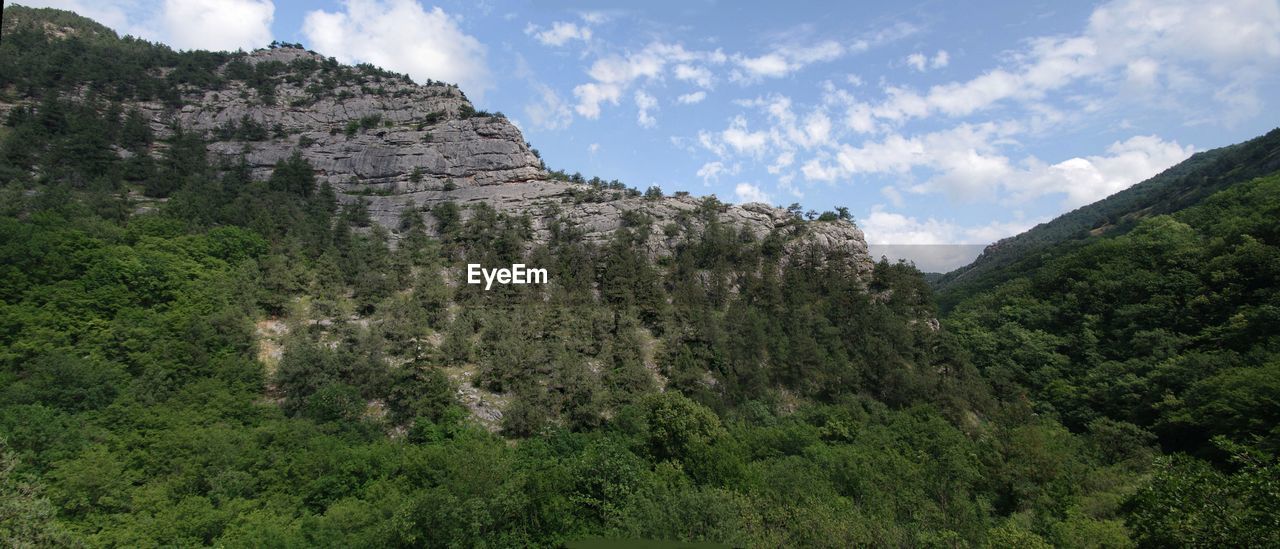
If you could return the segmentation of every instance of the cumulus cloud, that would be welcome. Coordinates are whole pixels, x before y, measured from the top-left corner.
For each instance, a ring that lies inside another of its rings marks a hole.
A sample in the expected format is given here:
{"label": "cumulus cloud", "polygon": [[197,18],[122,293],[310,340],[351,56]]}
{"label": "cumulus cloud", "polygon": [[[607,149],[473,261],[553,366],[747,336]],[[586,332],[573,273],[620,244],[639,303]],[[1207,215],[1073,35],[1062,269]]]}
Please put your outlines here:
{"label": "cumulus cloud", "polygon": [[28,0],[21,3],[33,7],[49,7],[70,10],[98,21],[122,34],[128,34],[167,44],[177,49],[244,50],[266,47],[272,40],[271,24],[273,20],[275,7],[271,0],[104,0],[91,2],[86,0]]}
{"label": "cumulus cloud", "polygon": [[607,102],[617,106],[623,88],[617,84],[587,83],[575,87],[573,92],[578,101],[574,109],[580,115],[590,119],[598,118],[601,112],[600,103]]}
{"label": "cumulus cloud", "polygon": [[713,182],[718,180],[723,175],[736,175],[739,171],[740,166],[736,165],[727,167],[724,163],[718,161],[714,161],[703,164],[696,174],[699,177],[703,179],[704,185],[708,185]]}
{"label": "cumulus cloud", "polygon": [[1035,225],[1038,221],[1017,220],[1009,222],[994,221],[986,224],[974,225],[964,225],[948,220],[940,220],[932,217],[923,219],[886,210],[883,206],[878,205],[873,207],[869,216],[858,221],[859,226],[863,229],[868,243],[882,245],[942,245],[965,244],[986,244],[1005,237],[1020,233]]}
{"label": "cumulus cloud", "polygon": [[1019,131],[1017,124],[982,123],[960,125],[950,129],[909,137],[894,133],[858,146],[841,144],[832,155],[806,161],[800,170],[808,180],[830,182],[848,179],[860,174],[908,174],[920,169],[925,181],[910,188],[915,193],[943,192],[950,196],[968,200],[1006,195],[1012,202],[1023,202],[1045,196],[1063,195],[1063,207],[1074,207],[1093,202],[1133,185],[1189,157],[1195,149],[1163,140],[1156,136],[1137,136],[1108,146],[1107,154],[1073,158],[1050,165],[1031,157],[1018,164],[1003,154],[998,145],[1002,139]]}
{"label": "cumulus cloud", "polygon": [[657,109],[657,99],[643,90],[637,90],[634,96],[634,100],[637,108],[637,123],[641,126],[647,128],[653,128],[656,124],[656,120],[648,111]]}
{"label": "cumulus cloud", "polygon": [[783,170],[794,164],[795,159],[795,155],[794,151],[787,150],[782,152],[775,157],[774,163],[767,167],[768,173],[776,175],[781,174]]}
{"label": "cumulus cloud", "polygon": [[[1228,0],[1210,3],[1194,1],[1115,0],[1094,10],[1085,29],[1079,35],[1034,38],[1024,50],[1011,55],[1013,61],[971,79],[935,85],[924,92],[886,85],[886,100],[870,106],[873,115],[893,122],[936,115],[966,116],[1005,101],[1034,101],[1084,79],[1107,80],[1119,73],[1134,82],[1152,84],[1160,67],[1190,66],[1218,76],[1222,85],[1244,85],[1251,76],[1273,70],[1280,64],[1280,4],[1270,0]],[[908,57],[907,64],[918,70],[947,65],[950,57],[942,50],[931,59],[918,52]],[[1194,78],[1183,83],[1194,84]]]}
{"label": "cumulus cloud", "polygon": [[576,86],[573,93],[578,100],[575,110],[579,115],[591,119],[599,118],[602,102],[617,105],[623,93],[636,82],[658,79],[668,71],[668,67],[674,64],[688,65],[695,62],[722,64],[727,60],[726,55],[719,51],[694,51],[685,49],[682,45],[653,42],[640,51],[623,55],[612,55],[598,59],[593,62],[588,72],[593,81]]}
{"label": "cumulus cloud", "polygon": [[722,156],[729,152],[759,156],[772,150],[781,153],[769,171],[774,174],[794,162],[796,149],[817,149],[834,146],[836,142],[836,127],[828,113],[821,109],[814,109],[802,115],[795,113],[791,98],[779,93],[752,99],[735,101],[736,105],[756,109],[767,116],[770,124],[767,129],[755,130],[749,129],[747,118],[741,115],[732,118],[725,130],[718,132],[701,132],[700,139],[704,148]]}
{"label": "cumulus cloud", "polygon": [[948,52],[944,50],[938,50],[930,61],[930,67],[936,69],[945,67],[949,64],[950,56]]}
{"label": "cumulus cloud", "polygon": [[735,195],[740,203],[756,202],[767,203],[771,203],[770,197],[755,184],[745,183],[740,183],[735,186]]}
{"label": "cumulus cloud", "polygon": [[1028,160],[1028,165],[1016,179],[1009,184],[1016,197],[1026,198],[1054,194],[1064,194],[1063,207],[1072,208],[1094,202],[1127,188],[1188,158],[1194,151],[1193,146],[1182,147],[1176,142],[1166,142],[1155,135],[1147,136],[1136,136],[1108,147],[1107,154],[1073,158],[1051,165],[1046,165],[1034,159]]}
{"label": "cumulus cloud", "polygon": [[674,75],[677,79],[691,82],[700,87],[705,88],[711,88],[713,84],[713,77],[711,71],[705,67],[701,66],[696,66],[682,63],[675,66]]}
{"label": "cumulus cloud", "polygon": [[[740,53],[727,54],[721,50],[691,50],[678,43],[653,42],[640,50],[597,58],[586,72],[591,80],[574,87],[573,93],[577,100],[574,110],[579,115],[589,119],[599,118],[603,104],[618,106],[622,98],[637,81],[661,80],[670,77],[692,84],[705,90],[713,89],[718,80],[724,78],[743,84],[753,83],[766,78],[780,78],[794,73],[812,64],[833,61],[851,53],[863,51],[873,46],[904,37],[917,31],[916,26],[900,23],[887,27],[848,44],[832,40],[804,43],[794,40],[759,55]],[[678,100],[683,103],[694,103],[706,97],[695,92],[683,94]],[[603,22],[606,17],[590,17],[583,13],[584,20],[590,23]],[[532,25],[525,31],[531,33],[547,32]],[[575,34],[567,27],[564,32],[566,36]]]}
{"label": "cumulus cloud", "polygon": [[722,142],[738,153],[757,155],[764,151],[768,141],[769,135],[762,131],[749,131],[745,117],[739,116],[732,120],[729,127],[722,132],[719,136]]}
{"label": "cumulus cloud", "polygon": [[303,33],[316,50],[346,63],[367,62],[407,74],[419,81],[431,79],[458,83],[469,96],[480,100],[492,82],[486,59],[486,47],[475,38],[463,32],[456,19],[437,7],[427,11],[415,0],[344,0],[340,11],[313,10],[306,14],[303,25]]}
{"label": "cumulus cloud", "polygon": [[169,44],[175,48],[219,50],[228,49],[251,49],[264,47],[272,41],[271,25],[274,13],[274,4],[269,0],[165,0],[162,15]]}
{"label": "cumulus cloud", "polygon": [[905,60],[906,64],[917,71],[922,72],[931,69],[943,68],[949,64],[949,54],[944,50],[940,50],[931,58],[922,53],[918,52],[909,55]]}
{"label": "cumulus cloud", "polygon": [[[1116,109],[1115,101],[1134,101],[1132,91],[1162,102],[1150,109],[1202,109],[1203,118],[1187,117],[1188,123],[1230,123],[1268,108],[1258,86],[1275,80],[1266,69],[1280,67],[1280,4],[1250,0],[1228,0],[1231,9],[1185,1],[1114,0],[1095,9],[1086,26],[1076,34],[1027,39],[1020,50],[1006,54],[1000,64],[971,79],[941,83],[923,92],[882,82],[877,90],[845,91],[832,82],[822,82],[822,100],[815,105],[798,105],[777,93],[733,103],[750,111],[731,118],[722,130],[698,131],[697,144],[724,165],[747,156],[779,179],[779,189],[791,190],[796,176],[811,182],[847,183],[874,180],[889,203],[901,208],[905,193],[945,195],[953,200],[985,200],[1005,207],[1045,199],[1059,199],[1065,209],[1099,200],[1145,179],[1187,158],[1195,149],[1154,135],[1129,134],[1097,154],[1042,160],[1021,150],[1032,139],[1057,126]],[[967,234],[973,240],[1007,236],[1008,225],[954,228],[939,220],[899,220],[897,235],[934,234],[947,243]],[[781,48],[757,57],[730,55],[732,69],[766,77],[787,74],[793,60]],[[908,60],[917,71],[949,66],[950,53],[938,49],[932,54],[919,52]],[[935,119],[929,132],[903,130],[912,120],[939,117],[974,117],[948,126]],[[975,115],[996,106],[1004,118],[984,121]],[[1208,36],[1205,49],[1195,49],[1196,35]],[[881,215],[881,230],[897,218]],[[867,93],[882,92],[882,99],[868,100]],[[816,52],[804,59],[822,59]]]}
{"label": "cumulus cloud", "polygon": [[910,55],[905,59],[906,64],[918,71],[922,72],[926,70],[927,58],[922,54],[918,52]]}
{"label": "cumulus cloud", "polygon": [[553,23],[549,29],[542,29],[536,25],[531,24],[526,27],[525,33],[534,37],[538,42],[548,46],[561,46],[572,40],[590,41],[593,32],[589,27],[584,25],[580,26],[571,22],[558,22]]}
{"label": "cumulus cloud", "polygon": [[682,104],[695,104],[704,100],[707,95],[705,91],[699,91],[680,95],[677,99],[678,102]]}
{"label": "cumulus cloud", "polygon": [[35,8],[53,8],[73,11],[83,16],[88,17],[111,28],[120,34],[128,34],[153,40],[164,41],[157,28],[144,25],[145,19],[137,16],[143,10],[159,11],[159,2],[150,2],[145,6],[136,6],[134,2],[122,0],[26,0],[20,4]]}
{"label": "cumulus cloud", "polygon": [[788,46],[763,55],[752,57],[741,55],[735,55],[733,60],[739,70],[731,74],[731,79],[740,82],[750,82],[765,78],[777,78],[786,76],[811,64],[835,60],[843,56],[847,51],[845,46],[833,40],[827,40],[816,44],[800,47]]}

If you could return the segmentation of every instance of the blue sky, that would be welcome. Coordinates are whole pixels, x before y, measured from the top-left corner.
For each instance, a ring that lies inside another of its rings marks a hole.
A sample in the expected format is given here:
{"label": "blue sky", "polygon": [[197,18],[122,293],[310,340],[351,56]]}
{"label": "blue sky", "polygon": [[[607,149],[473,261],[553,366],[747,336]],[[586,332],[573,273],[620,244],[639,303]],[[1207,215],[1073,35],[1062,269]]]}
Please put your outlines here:
{"label": "blue sky", "polygon": [[758,200],[819,210],[848,205],[872,244],[985,244],[1122,189],[1200,151],[1255,137],[1277,126],[1280,70],[1280,0],[1055,2],[721,2],[700,0],[634,3],[370,0],[311,2],[254,0],[42,0],[28,3],[76,9],[119,30],[186,48],[252,48],[276,39],[299,43],[340,60],[372,62],[416,77],[458,82],[480,109],[505,112],[552,167],[648,187],[715,195],[732,202]]}

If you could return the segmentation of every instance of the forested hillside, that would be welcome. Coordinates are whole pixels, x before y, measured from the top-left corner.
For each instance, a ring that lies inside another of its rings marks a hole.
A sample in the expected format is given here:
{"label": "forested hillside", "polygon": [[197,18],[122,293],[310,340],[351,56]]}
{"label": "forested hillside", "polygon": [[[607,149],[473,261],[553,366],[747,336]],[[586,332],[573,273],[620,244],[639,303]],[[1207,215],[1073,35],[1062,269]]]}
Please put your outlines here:
{"label": "forested hillside", "polygon": [[[1145,510],[1132,519],[1140,534],[1163,543],[1188,543],[1186,528],[1222,529],[1212,533],[1232,540],[1233,529],[1276,528],[1280,500],[1273,488],[1280,479],[1274,459],[1280,449],[1280,338],[1275,329],[1280,323],[1280,176],[1274,175],[1234,185],[1174,215],[1149,217],[1123,236],[1098,239],[1046,261],[1037,269],[1016,274],[995,289],[960,302],[943,325],[961,341],[1000,400],[1029,395],[1040,413],[1057,418],[1074,431],[1115,420],[1160,442],[1165,451],[1192,454],[1236,472],[1237,477],[1223,478],[1202,462],[1182,457],[1160,460],[1154,482],[1138,496],[1136,503],[1168,505],[1169,514]],[[1253,499],[1256,514],[1221,502],[1225,491],[1227,502]],[[1261,489],[1252,496],[1231,497],[1232,491]]]}
{"label": "forested hillside", "polygon": [[1104,235],[1113,236],[1127,232],[1149,217],[1173,213],[1198,203],[1207,197],[1232,185],[1280,170],[1280,128],[1246,142],[1199,153],[1153,177],[1095,203],[1083,206],[1013,237],[1004,239],[990,246],[971,264],[943,275],[932,283],[938,291],[940,305],[945,311],[967,297],[992,289],[1001,283],[1041,267],[1047,259],[1062,255],[1093,238]]}
{"label": "forested hillside", "polygon": [[[795,246],[800,236],[848,220],[795,220],[763,237],[722,220],[726,206],[710,196],[672,224],[670,255],[650,254],[651,220],[630,212],[605,243],[584,239],[584,229],[552,210],[537,220],[478,203],[441,202],[406,214],[390,230],[372,221],[366,201],[343,202],[299,153],[256,175],[246,159],[209,153],[210,134],[175,126],[162,137],[129,106],[149,80],[160,98],[176,71],[246,54],[180,53],[116,36],[60,11],[5,9],[36,29],[0,45],[0,298],[0,543],[9,546],[557,546],[589,538],[703,541],[748,547],[1268,545],[1280,544],[1277,355],[1280,177],[1241,182],[1175,215],[1151,217],[1127,234],[1087,245],[962,303],[940,323],[930,288],[912,266],[882,262],[866,270],[835,247]],[[466,263],[501,265],[517,262],[548,268],[551,284],[484,288],[463,283]],[[75,54],[100,61],[94,69],[55,61]],[[546,223],[549,240],[532,240],[534,222]],[[112,79],[130,66],[141,72],[127,84]]]}

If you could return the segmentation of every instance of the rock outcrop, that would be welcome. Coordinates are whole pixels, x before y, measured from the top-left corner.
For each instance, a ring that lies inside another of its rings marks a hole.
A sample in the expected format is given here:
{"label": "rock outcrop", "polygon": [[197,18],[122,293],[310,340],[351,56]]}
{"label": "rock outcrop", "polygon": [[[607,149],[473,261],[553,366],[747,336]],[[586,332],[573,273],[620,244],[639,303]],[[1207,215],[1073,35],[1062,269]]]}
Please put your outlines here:
{"label": "rock outcrop", "polygon": [[[388,228],[397,227],[402,212],[411,207],[429,219],[431,206],[448,200],[463,205],[482,201],[502,212],[531,215],[536,241],[547,238],[551,209],[580,228],[588,241],[603,241],[622,224],[623,213],[635,210],[647,214],[654,224],[649,244],[652,255],[669,254],[676,240],[662,229],[679,218],[687,229],[698,230],[697,221],[690,222],[703,199],[686,196],[646,198],[606,189],[584,202],[587,186],[551,178],[535,151],[524,140],[519,130],[503,116],[477,112],[458,87],[432,81],[423,86],[371,67],[341,67],[344,78],[334,78],[334,62],[302,49],[284,47],[254,52],[237,61],[253,67],[270,62],[275,69],[270,94],[241,80],[230,79],[222,90],[185,89],[184,106],[177,111],[157,103],[140,105],[151,114],[155,130],[163,136],[174,124],[209,135],[213,156],[229,160],[243,156],[258,177],[267,177],[275,164],[297,151],[316,168],[318,180],[330,183],[344,203],[365,199],[375,221]],[[812,244],[851,259],[864,269],[871,266],[862,232],[849,222],[799,222],[785,210],[758,203],[719,206],[719,219],[761,237],[777,229],[785,232],[789,249]],[[221,71],[234,70],[229,62]]]}

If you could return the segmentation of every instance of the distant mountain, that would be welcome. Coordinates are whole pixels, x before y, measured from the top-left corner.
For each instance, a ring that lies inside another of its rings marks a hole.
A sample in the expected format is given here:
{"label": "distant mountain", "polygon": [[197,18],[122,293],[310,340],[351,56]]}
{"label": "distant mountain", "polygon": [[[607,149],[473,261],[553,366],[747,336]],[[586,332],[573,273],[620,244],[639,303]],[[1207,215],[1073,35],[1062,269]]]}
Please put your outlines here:
{"label": "distant mountain", "polygon": [[1280,128],[1264,135],[1242,143],[1199,153],[1153,177],[1102,200],[1066,213],[1047,223],[1042,223],[1023,233],[992,244],[971,264],[930,280],[937,291],[941,309],[946,311],[965,298],[1033,270],[1049,258],[1058,256],[1095,237],[1125,234],[1143,218],[1180,211],[1229,186],[1280,170]]}

